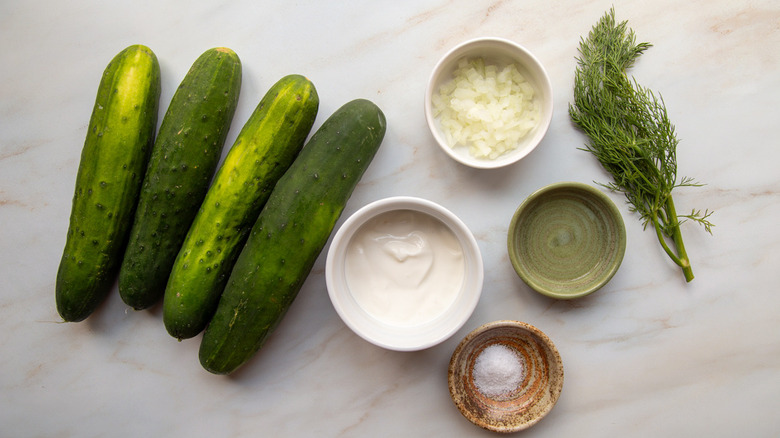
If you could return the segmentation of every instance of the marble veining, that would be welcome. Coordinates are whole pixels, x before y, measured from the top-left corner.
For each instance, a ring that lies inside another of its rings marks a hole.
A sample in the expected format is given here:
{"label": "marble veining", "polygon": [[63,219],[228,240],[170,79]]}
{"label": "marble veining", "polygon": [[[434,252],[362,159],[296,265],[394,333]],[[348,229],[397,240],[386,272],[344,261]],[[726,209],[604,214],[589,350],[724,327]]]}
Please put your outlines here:
{"label": "marble veining", "polygon": [[[12,437],[167,436],[390,437],[491,436],[462,417],[447,390],[447,365],[456,344],[474,327],[500,319],[518,319],[540,328],[553,340],[564,362],[565,378],[562,395],[551,413],[526,433],[546,437],[658,436],[769,437],[780,433],[780,296],[777,292],[780,245],[780,152],[776,130],[780,91],[780,6],[774,0],[713,0],[634,2],[559,0],[340,2],[295,1],[174,2],[165,0],[130,3],[40,0],[0,4],[0,257],[0,435]],[[435,201],[458,215],[475,234],[486,265],[483,297],[466,325],[452,338],[430,349],[411,353],[389,352],[363,341],[342,323],[329,301],[324,279],[324,250],[291,309],[262,351],[232,377],[214,376],[202,370],[197,358],[200,337],[178,342],[164,331],[160,304],[142,312],[131,311],[114,292],[88,320],[73,324],[60,323],[54,304],[54,280],[64,244],[79,157],[101,72],[116,53],[131,43],[147,44],[159,56],[162,73],[161,117],[189,65],[207,48],[226,45],[237,52],[243,63],[242,91],[225,152],[267,88],[286,73],[306,74],[314,83],[322,99],[315,129],[341,104],[358,97],[371,99],[384,110],[389,126],[383,145],[355,191],[337,227],[363,204],[392,195],[415,195]],[[532,291],[515,275],[507,256],[506,231],[515,208],[534,190],[556,181],[605,182],[607,177],[593,157],[578,149],[585,140],[568,119],[578,41],[613,3],[619,20],[628,20],[639,40],[653,43],[632,71],[640,83],[662,94],[679,137],[679,173],[707,184],[675,192],[677,210],[715,209],[713,236],[693,224],[684,224],[683,233],[696,277],[689,285],[618,194],[608,193],[623,214],[627,236],[626,256],[614,278],[598,292],[574,301],[554,301]],[[552,80],[555,108],[550,130],[541,145],[519,163],[504,169],[481,171],[460,166],[438,149],[425,124],[422,93],[438,58],[461,41],[479,36],[500,36],[527,46],[544,64]]]}

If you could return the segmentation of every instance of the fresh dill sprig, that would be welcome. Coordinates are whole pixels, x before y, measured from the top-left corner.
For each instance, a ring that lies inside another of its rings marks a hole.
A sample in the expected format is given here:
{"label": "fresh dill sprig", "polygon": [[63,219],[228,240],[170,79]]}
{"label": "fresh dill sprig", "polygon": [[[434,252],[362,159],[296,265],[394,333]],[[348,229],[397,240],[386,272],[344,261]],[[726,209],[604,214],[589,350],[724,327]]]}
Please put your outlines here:
{"label": "fresh dill sprig", "polygon": [[685,176],[678,181],[676,152],[678,141],[674,126],[669,119],[663,98],[642,86],[626,74],[641,54],[652,45],[648,43],[636,43],[635,35],[625,22],[616,22],[613,7],[596,24],[585,39],[580,40],[574,84],[574,103],[569,105],[569,114],[572,120],[590,139],[582,149],[593,154],[614,180],[601,186],[625,195],[632,211],[640,214],[644,227],[652,225],[665,252],[683,271],[686,281],[690,282],[694,277],[680,230],[680,224],[688,220],[700,223],[709,234],[714,225],[708,220],[713,212],[693,209],[689,215],[677,215],[671,191],[682,186],[695,187],[702,185]]}

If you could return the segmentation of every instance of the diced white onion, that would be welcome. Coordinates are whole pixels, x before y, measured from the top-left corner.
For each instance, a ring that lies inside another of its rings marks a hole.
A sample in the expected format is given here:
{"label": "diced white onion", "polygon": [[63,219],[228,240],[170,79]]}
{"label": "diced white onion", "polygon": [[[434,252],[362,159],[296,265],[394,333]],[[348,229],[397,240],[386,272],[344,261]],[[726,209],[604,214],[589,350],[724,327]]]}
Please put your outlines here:
{"label": "diced white onion", "polygon": [[519,142],[539,123],[540,115],[539,104],[535,98],[533,86],[525,79],[513,63],[499,70],[497,66],[486,64],[482,58],[460,60],[453,79],[440,86],[438,93],[432,96],[433,112],[434,116],[439,118],[447,144],[453,147],[460,145],[468,147],[470,154],[476,157],[494,159],[516,148]]}

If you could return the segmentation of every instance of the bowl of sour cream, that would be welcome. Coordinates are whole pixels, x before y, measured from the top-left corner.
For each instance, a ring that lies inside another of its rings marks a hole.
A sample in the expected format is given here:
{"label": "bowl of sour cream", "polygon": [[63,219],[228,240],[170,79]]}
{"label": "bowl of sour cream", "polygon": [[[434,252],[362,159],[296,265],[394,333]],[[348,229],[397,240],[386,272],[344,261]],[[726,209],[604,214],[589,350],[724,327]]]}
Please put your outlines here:
{"label": "bowl of sour cream", "polygon": [[471,315],[481,295],[484,274],[481,254],[473,234],[456,215],[436,203],[416,197],[399,196],[378,200],[363,207],[348,218],[334,235],[326,257],[326,283],[331,302],[344,323],[360,337],[380,347],[400,351],[413,351],[431,347],[447,339],[460,329]]}

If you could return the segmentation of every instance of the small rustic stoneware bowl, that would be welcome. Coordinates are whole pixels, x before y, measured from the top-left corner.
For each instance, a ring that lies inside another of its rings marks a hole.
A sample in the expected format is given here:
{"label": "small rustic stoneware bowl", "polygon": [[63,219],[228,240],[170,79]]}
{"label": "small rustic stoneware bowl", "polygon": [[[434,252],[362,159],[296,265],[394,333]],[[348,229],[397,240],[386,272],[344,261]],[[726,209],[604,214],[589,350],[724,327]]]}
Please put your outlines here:
{"label": "small rustic stoneware bowl", "polygon": [[[434,138],[443,151],[453,159],[467,166],[484,169],[498,168],[513,164],[529,154],[543,139],[551,122],[553,111],[553,93],[550,79],[544,66],[534,54],[524,47],[510,40],[494,37],[480,37],[463,42],[450,50],[436,64],[429,78],[424,99],[424,107],[427,123]],[[451,80],[460,60],[466,58],[472,59],[478,57],[484,59],[487,64],[492,64],[502,68],[513,62],[518,70],[535,89],[535,98],[540,104],[540,119],[538,125],[520,141],[514,149],[494,159],[478,158],[471,155],[465,146],[452,147],[447,142],[439,120],[434,116],[433,105],[433,95],[439,92],[441,85]]]}
{"label": "small rustic stoneware bowl", "polygon": [[[564,375],[562,360],[553,342],[539,329],[529,324],[517,321],[501,320],[485,324],[470,332],[457,346],[450,360],[448,374],[449,390],[453,401],[464,417],[476,425],[491,431],[508,433],[526,429],[538,423],[555,405],[562,391]],[[494,345],[500,345],[511,349],[516,355],[522,366],[523,371],[522,378],[516,388],[497,396],[486,396],[475,381],[475,365],[483,350]]]}
{"label": "small rustic stoneware bowl", "polygon": [[612,279],[623,259],[626,245],[626,233],[622,217],[618,209],[608,196],[593,186],[575,182],[561,182],[544,187],[531,194],[516,210],[510,224],[508,234],[508,251],[511,262],[515,270],[525,283],[541,294],[558,299],[572,299],[587,295],[599,289]]}

